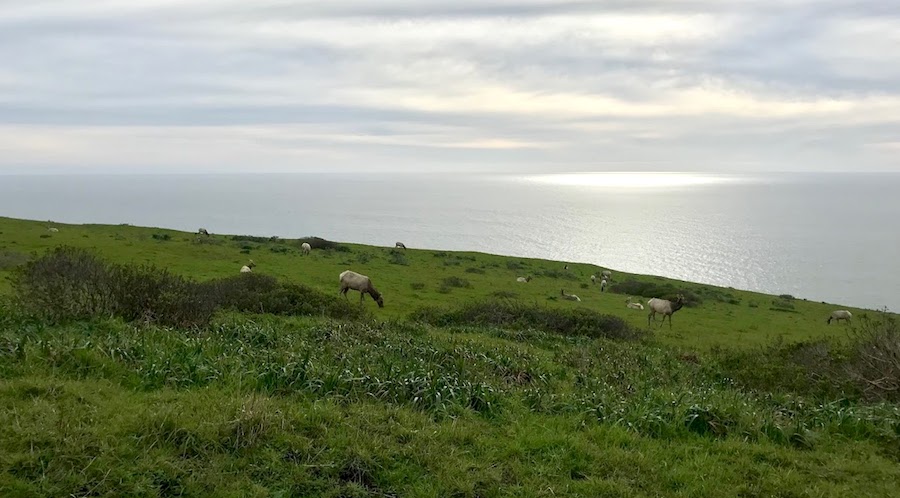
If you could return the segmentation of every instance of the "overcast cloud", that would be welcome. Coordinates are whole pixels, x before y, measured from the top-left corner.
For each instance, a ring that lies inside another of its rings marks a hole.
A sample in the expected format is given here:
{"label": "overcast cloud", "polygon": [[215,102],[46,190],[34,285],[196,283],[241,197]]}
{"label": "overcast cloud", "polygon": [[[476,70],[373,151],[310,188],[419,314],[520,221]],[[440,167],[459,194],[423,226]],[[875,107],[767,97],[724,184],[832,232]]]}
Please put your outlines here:
{"label": "overcast cloud", "polygon": [[261,0],[0,0],[0,172],[191,172],[384,170],[574,171],[635,170],[723,171],[900,171],[900,3],[883,1],[721,0],[621,0],[612,2],[467,0],[428,2],[417,0],[289,1]]}

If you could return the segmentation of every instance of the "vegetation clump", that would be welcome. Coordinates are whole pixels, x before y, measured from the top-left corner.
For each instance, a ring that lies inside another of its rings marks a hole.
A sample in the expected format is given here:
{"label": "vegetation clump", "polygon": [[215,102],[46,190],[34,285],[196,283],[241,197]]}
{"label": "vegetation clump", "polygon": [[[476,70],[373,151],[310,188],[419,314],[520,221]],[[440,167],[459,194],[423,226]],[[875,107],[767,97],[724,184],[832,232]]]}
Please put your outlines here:
{"label": "vegetation clump", "polygon": [[564,309],[547,307],[508,300],[473,302],[453,309],[430,307],[424,308],[412,314],[412,319],[437,326],[494,326],[515,329],[535,329],[567,336],[580,336],[635,340],[644,337],[646,332],[632,327],[624,320],[615,316],[602,314],[582,308]]}
{"label": "vegetation clump", "polygon": [[112,317],[183,327],[194,327],[208,324],[217,309],[228,309],[257,313],[312,315],[355,318],[361,316],[362,311],[346,302],[301,285],[280,283],[276,279],[262,275],[248,274],[203,282],[197,282],[150,265],[130,265],[112,264],[83,249],[59,247],[28,263],[20,269],[14,283],[18,299],[23,308],[52,323]]}
{"label": "vegetation clump", "polygon": [[690,289],[677,287],[669,283],[657,283],[631,279],[611,284],[609,288],[610,292],[635,296],[673,300],[680,294],[684,296],[685,307],[695,307],[701,305],[703,300],[697,293]]}

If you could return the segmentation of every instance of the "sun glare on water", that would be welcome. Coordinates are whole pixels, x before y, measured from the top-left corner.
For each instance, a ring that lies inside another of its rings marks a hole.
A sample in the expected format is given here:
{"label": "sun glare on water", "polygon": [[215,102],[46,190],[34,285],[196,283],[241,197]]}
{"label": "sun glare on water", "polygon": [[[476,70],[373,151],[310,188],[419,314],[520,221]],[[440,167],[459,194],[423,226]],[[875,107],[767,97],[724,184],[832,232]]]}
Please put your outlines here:
{"label": "sun glare on water", "polygon": [[709,174],[662,172],[605,172],[603,173],[571,173],[538,175],[527,177],[530,181],[547,184],[567,186],[630,188],[667,188],[715,184],[728,182],[734,179]]}

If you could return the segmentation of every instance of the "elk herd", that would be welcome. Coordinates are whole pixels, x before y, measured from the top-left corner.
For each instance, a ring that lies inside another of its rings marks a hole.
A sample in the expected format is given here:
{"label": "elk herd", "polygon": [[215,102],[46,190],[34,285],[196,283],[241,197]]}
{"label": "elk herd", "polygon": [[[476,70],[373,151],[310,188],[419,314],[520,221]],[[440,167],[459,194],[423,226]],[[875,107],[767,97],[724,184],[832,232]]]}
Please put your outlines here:
{"label": "elk herd", "polygon": [[[369,277],[347,269],[339,274],[340,294],[346,297],[349,290],[354,290],[360,292],[360,305],[364,297],[367,293],[381,308],[385,304],[381,293],[377,291]],[[679,293],[674,299],[651,298],[646,302],[646,306],[649,311],[647,318],[648,328],[655,319],[657,315],[661,316],[660,326],[664,325],[668,317],[670,330],[672,326],[672,316],[685,306],[685,296]],[[598,273],[591,274],[589,278],[591,283],[595,285],[599,284],[600,293],[607,292],[613,276],[611,270],[603,270]],[[845,310],[836,310],[831,313],[826,323],[843,321],[848,324],[852,322],[852,312]],[[626,308],[634,310],[645,310],[645,305],[629,296],[625,301]],[[564,300],[578,302],[583,301],[578,295],[568,293],[562,288],[558,297]],[[240,268],[240,273],[252,273],[256,264],[252,259]],[[305,242],[300,245],[302,255],[309,255],[313,249],[309,243]],[[531,275],[516,277],[516,283],[529,284],[533,279]],[[407,250],[406,244],[398,241],[394,244],[394,249]],[[197,232],[198,236],[209,237],[209,232],[201,227]],[[570,266],[566,264],[563,271],[570,271]],[[54,227],[49,231],[57,231]]]}

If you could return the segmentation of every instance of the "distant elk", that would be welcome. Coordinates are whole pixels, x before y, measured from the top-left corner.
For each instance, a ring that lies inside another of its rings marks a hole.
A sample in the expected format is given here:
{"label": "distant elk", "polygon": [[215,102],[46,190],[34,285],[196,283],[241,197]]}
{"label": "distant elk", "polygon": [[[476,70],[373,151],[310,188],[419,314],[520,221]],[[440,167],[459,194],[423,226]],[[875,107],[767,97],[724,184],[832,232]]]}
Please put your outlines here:
{"label": "distant elk", "polygon": [[241,267],[240,272],[241,273],[252,273],[252,269],[256,266],[255,262],[251,259],[248,264]]}
{"label": "distant elk", "polygon": [[311,251],[311,246],[309,243],[305,242],[301,244],[301,248],[303,255],[309,255]]}
{"label": "distant elk", "polygon": [[530,282],[532,278],[531,276],[526,276],[528,277],[519,277],[517,278],[517,282],[522,283],[526,283]]}
{"label": "distant elk", "polygon": [[600,288],[601,292],[605,292],[606,289],[608,285],[608,282],[606,278],[603,278],[600,283]]}
{"label": "distant elk", "polygon": [[209,237],[210,235],[206,228],[199,228],[198,233],[198,235],[203,235]]}
{"label": "distant elk", "polygon": [[837,310],[833,311],[827,321],[828,325],[833,321],[838,321],[845,320],[848,324],[852,322],[852,315],[849,311],[845,310]]}
{"label": "distant elk", "polygon": [[667,316],[669,318],[670,330],[672,327],[672,315],[684,306],[684,299],[683,295],[679,294],[675,301],[671,301],[657,298],[650,299],[647,306],[651,309],[648,315],[648,327],[649,327],[652,319],[655,319],[655,315],[658,313],[664,315],[660,324],[661,327],[664,323]]}
{"label": "distant elk", "polygon": [[395,248],[402,249],[406,250],[407,249],[404,243],[398,241],[398,242],[395,243]]}

